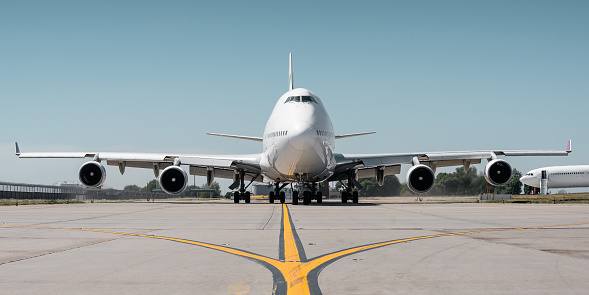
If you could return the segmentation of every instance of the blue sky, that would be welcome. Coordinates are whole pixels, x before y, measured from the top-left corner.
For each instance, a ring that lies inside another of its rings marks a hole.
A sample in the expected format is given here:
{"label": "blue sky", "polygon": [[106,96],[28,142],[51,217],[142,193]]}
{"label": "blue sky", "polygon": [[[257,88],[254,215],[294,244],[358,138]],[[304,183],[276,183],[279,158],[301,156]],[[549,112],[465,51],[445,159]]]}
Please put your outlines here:
{"label": "blue sky", "polygon": [[[586,113],[588,104],[589,50],[589,2],[585,1],[245,1],[6,1],[0,3],[0,131],[0,181],[50,184],[62,180],[77,180],[77,170],[84,160],[48,160],[16,159],[12,142],[18,141],[24,151],[124,151],[178,153],[258,153],[262,148],[260,143],[206,136],[206,132],[260,136],[276,100],[288,89],[288,52],[294,53],[295,86],[308,88],[321,97],[330,114],[337,134],[376,131],[376,135],[338,140],[337,153],[373,153],[497,149],[563,149],[568,138],[573,138],[574,153],[566,158],[506,158],[516,168],[522,172],[549,165],[589,164]],[[130,168],[122,177],[116,167],[107,167],[107,186],[121,188],[128,183],[142,185],[154,177],[151,171]]]}

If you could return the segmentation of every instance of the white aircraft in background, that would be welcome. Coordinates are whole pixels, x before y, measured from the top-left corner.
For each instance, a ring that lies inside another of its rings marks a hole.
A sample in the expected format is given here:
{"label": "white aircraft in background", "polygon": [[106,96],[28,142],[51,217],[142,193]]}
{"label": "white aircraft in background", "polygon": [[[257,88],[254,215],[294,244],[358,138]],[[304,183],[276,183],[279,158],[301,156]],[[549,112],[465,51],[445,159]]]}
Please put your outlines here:
{"label": "white aircraft in background", "polygon": [[528,172],[520,178],[521,182],[529,186],[540,188],[541,185],[542,171],[546,171],[547,188],[566,188],[589,187],[589,165],[573,165],[569,166],[559,166],[545,167],[532,170]]}
{"label": "white aircraft in background", "polygon": [[250,193],[246,191],[245,182],[261,181],[265,178],[273,183],[275,188],[269,195],[270,204],[277,200],[285,203],[285,193],[281,190],[288,184],[296,183],[299,190],[293,192],[292,204],[298,204],[300,198],[307,205],[314,199],[322,203],[322,193],[316,188],[319,182],[346,181],[341,197],[343,204],[350,200],[354,203],[358,203],[358,193],[354,188],[360,188],[359,178],[376,177],[378,184],[382,185],[386,175],[399,174],[403,164],[411,165],[406,176],[406,183],[411,190],[419,193],[429,191],[434,184],[436,168],[462,165],[467,171],[471,164],[479,164],[483,158],[488,160],[484,172],[486,180],[493,185],[503,185],[511,179],[512,167],[497,156],[566,156],[571,151],[503,151],[499,150],[387,154],[335,154],[335,143],[337,139],[375,133],[371,132],[355,134],[335,135],[331,120],[320,98],[309,90],[293,87],[292,53],[289,58],[289,91],[279,98],[268,120],[262,137],[216,134],[208,134],[263,142],[263,152],[258,154],[226,155],[206,155],[98,152],[34,153],[20,153],[19,144],[15,143],[16,154],[21,158],[93,158],[81,166],[78,173],[81,183],[88,187],[99,187],[104,183],[106,174],[102,161],[109,165],[118,166],[122,175],[127,167],[153,169],[162,189],[169,194],[179,194],[186,188],[188,176],[182,165],[188,166],[190,175],[206,176],[208,185],[212,184],[215,177],[233,179],[233,183],[229,188],[234,190],[234,203],[243,198],[246,203],[250,203]]}

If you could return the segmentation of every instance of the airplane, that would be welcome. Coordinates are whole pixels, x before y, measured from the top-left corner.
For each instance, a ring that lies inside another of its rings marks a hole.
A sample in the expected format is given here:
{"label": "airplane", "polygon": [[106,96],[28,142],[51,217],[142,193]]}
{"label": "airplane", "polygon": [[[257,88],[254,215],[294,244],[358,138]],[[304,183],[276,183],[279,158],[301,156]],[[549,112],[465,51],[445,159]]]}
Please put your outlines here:
{"label": "airplane", "polygon": [[16,141],[15,154],[21,158],[93,158],[81,166],[78,172],[80,182],[87,187],[94,188],[100,187],[106,180],[106,171],[102,163],[106,160],[106,165],[118,166],[122,175],[127,167],[152,169],[163,191],[170,194],[178,194],[184,191],[187,185],[188,176],[182,166],[188,166],[189,175],[205,176],[207,185],[211,185],[215,178],[233,179],[233,183],[229,187],[234,193],[234,202],[250,203],[250,193],[245,190],[253,182],[265,179],[273,183],[274,190],[269,193],[269,202],[279,201],[285,203],[284,187],[289,184],[296,184],[292,196],[292,204],[297,205],[301,199],[306,206],[313,200],[322,204],[322,192],[318,190],[318,183],[338,181],[345,185],[341,195],[341,203],[358,203],[358,190],[361,186],[357,179],[375,177],[379,185],[383,185],[385,176],[400,174],[401,165],[411,165],[406,175],[406,183],[413,192],[422,193],[429,191],[434,185],[436,168],[462,165],[466,172],[472,164],[480,164],[482,159],[487,159],[484,175],[488,183],[501,186],[511,180],[512,167],[498,156],[566,156],[572,151],[504,150],[410,153],[364,154],[343,154],[334,152],[336,140],[376,133],[370,132],[336,135],[330,118],[320,98],[308,89],[294,87],[292,52],[289,56],[289,90],[278,99],[265,127],[262,137],[209,133],[210,135],[262,142],[263,152],[256,154],[214,155],[92,152],[40,152],[22,153]]}
{"label": "airplane", "polygon": [[555,166],[539,168],[529,171],[519,179],[521,182],[529,186],[540,188],[541,185],[542,171],[546,171],[547,188],[566,188],[589,187],[589,165],[572,165],[568,166]]}

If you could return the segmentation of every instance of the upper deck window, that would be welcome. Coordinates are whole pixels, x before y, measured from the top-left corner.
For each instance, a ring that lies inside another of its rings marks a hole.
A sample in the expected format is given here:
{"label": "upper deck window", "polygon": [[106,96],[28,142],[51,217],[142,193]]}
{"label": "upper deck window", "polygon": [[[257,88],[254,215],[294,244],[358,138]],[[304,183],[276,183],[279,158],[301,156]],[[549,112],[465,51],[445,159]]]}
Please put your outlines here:
{"label": "upper deck window", "polygon": [[318,103],[317,102],[312,96],[289,96],[285,102],[285,103],[292,102],[305,102],[310,103],[310,102],[314,103]]}

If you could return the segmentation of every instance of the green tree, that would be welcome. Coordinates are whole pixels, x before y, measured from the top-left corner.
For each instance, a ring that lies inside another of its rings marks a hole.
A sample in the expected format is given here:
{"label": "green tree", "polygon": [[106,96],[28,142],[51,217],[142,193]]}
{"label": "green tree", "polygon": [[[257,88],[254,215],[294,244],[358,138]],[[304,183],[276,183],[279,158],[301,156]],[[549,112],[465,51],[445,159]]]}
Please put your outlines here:
{"label": "green tree", "polygon": [[[213,189],[215,190],[212,195],[214,197],[219,197],[221,196],[221,192],[220,185],[216,182],[214,182],[210,185],[212,186],[208,186],[204,185],[199,188],[204,189]],[[205,194],[208,196],[208,193]]]}
{"label": "green tree", "polygon": [[135,185],[128,185],[124,187],[124,190],[127,191],[141,191],[141,188],[139,186]]}
{"label": "green tree", "polygon": [[151,192],[158,188],[158,181],[155,179],[154,179],[149,182],[148,183],[145,187],[143,187],[141,191],[146,192]]}
{"label": "green tree", "polygon": [[434,186],[429,194],[432,195],[469,195],[478,194],[484,190],[486,186],[486,182],[483,176],[477,174],[477,170],[475,167],[471,167],[468,172],[465,172],[463,167],[457,167],[454,173],[440,173],[436,176],[436,180]]}
{"label": "green tree", "polygon": [[[362,185],[362,189],[358,189],[359,196],[365,197],[374,196],[399,196],[401,189],[401,185],[398,179],[395,175],[387,175],[384,179],[383,186],[379,186],[377,182],[375,177],[359,179],[358,182]],[[343,185],[338,181],[335,186],[338,191],[345,190],[345,185]],[[344,184],[347,184],[347,181],[343,181]]]}
{"label": "green tree", "polygon": [[534,187],[526,185],[524,185],[524,194],[529,195],[533,193],[534,191]]}
{"label": "green tree", "polygon": [[194,190],[203,189],[214,189],[214,192],[212,193],[212,197],[219,197],[221,196],[221,192],[220,185],[216,182],[215,182],[210,186],[203,185],[201,186],[191,185],[187,186],[185,190],[181,195],[181,196],[190,197],[209,197],[210,193],[206,192],[200,192]]}
{"label": "green tree", "polygon": [[520,180],[522,176],[521,172],[514,168],[512,173],[512,177],[507,184],[500,186],[497,187],[496,192],[498,194],[521,194],[522,186],[523,185]]}

